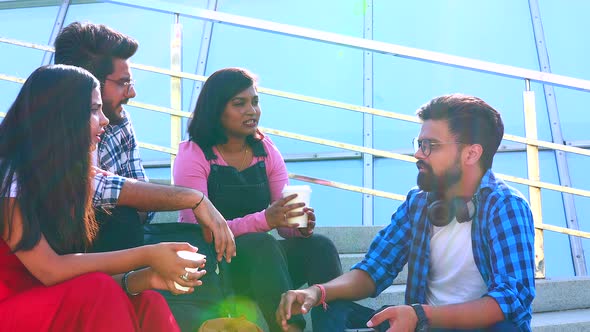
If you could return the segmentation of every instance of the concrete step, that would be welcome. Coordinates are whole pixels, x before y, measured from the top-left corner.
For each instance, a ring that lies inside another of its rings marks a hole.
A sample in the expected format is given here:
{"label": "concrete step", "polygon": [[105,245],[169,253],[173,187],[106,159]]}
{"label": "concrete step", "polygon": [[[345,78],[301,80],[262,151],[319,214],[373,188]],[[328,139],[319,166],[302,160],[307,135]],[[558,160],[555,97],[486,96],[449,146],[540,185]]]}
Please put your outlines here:
{"label": "concrete step", "polygon": [[540,280],[536,280],[537,295],[533,303],[533,310],[536,312],[542,312],[559,311],[590,308],[590,277],[572,277],[568,278],[560,278]]}
{"label": "concrete step", "polygon": [[590,331],[590,309],[577,309],[579,310],[557,311],[551,312],[535,313],[533,316],[531,325],[534,332],[586,332]]}
{"label": "concrete step", "polygon": [[316,233],[325,235],[333,241],[340,253],[344,254],[357,253],[366,253],[374,237],[385,226],[344,226],[340,227],[317,227],[315,231]]}

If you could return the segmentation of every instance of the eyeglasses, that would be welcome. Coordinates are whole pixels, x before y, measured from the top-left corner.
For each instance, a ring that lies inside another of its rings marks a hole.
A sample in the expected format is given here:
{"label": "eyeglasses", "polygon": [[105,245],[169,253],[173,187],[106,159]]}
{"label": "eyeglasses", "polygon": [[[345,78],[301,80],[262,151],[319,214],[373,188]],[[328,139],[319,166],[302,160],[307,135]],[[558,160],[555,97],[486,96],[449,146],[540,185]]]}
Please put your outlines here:
{"label": "eyeglasses", "polygon": [[124,89],[125,90],[125,94],[127,95],[130,93],[132,86],[133,88],[136,82],[135,80],[131,80],[125,81],[109,79],[110,78],[105,78],[105,80],[114,82],[115,83],[120,87]]}
{"label": "eyeglasses", "polygon": [[433,147],[434,146],[450,144],[464,144],[461,142],[456,141],[454,142],[434,142],[428,139],[425,139],[421,140],[417,138],[413,138],[413,143],[415,154],[419,150],[421,150],[423,154],[427,157],[431,154]]}

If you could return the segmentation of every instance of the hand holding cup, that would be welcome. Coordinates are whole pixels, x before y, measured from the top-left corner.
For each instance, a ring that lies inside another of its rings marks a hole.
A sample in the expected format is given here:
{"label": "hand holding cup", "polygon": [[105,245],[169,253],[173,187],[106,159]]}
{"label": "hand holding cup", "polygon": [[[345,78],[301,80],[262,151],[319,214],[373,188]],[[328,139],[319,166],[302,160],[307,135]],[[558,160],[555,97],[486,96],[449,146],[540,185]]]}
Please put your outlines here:
{"label": "hand holding cup", "polygon": [[[177,252],[178,256],[184,259],[195,261],[204,261],[206,258],[206,256],[195,252],[181,250]],[[186,273],[180,276],[181,279],[185,281],[189,281],[189,273],[195,273],[199,271],[199,268],[185,267]],[[187,292],[189,291],[190,287],[186,287],[174,282],[176,289]]]}
{"label": "hand holding cup", "polygon": [[305,207],[309,207],[310,201],[311,190],[310,186],[306,185],[299,185],[291,186],[287,185],[282,189],[282,194],[283,198],[287,197],[294,194],[298,195],[287,203],[291,204],[304,203],[301,207],[293,209],[289,213],[285,213],[285,217],[289,225],[297,224],[299,228],[307,228],[308,224],[308,215],[307,211],[303,211]]}

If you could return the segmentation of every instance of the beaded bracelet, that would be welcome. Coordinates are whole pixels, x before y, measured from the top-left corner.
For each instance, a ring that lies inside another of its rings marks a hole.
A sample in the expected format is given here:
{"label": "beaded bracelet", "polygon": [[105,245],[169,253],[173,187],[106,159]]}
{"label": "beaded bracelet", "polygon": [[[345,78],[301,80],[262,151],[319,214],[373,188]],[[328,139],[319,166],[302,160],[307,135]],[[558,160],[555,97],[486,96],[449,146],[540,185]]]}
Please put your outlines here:
{"label": "beaded bracelet", "polygon": [[132,270],[132,271],[127,272],[123,275],[122,280],[122,287],[126,294],[130,295],[131,296],[135,296],[140,294],[140,292],[134,293],[130,292],[128,288],[128,276],[135,271]]}
{"label": "beaded bracelet", "polygon": [[204,199],[205,195],[206,194],[202,193],[202,197],[201,198],[195,205],[192,209],[193,211],[201,204]]}

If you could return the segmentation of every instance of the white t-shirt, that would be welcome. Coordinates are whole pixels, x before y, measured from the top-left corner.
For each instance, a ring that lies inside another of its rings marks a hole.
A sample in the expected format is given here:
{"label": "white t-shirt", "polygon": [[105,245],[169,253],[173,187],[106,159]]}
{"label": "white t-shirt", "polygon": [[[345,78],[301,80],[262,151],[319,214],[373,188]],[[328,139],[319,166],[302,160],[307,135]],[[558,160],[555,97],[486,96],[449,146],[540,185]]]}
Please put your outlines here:
{"label": "white t-shirt", "polygon": [[477,299],[487,293],[487,287],[475,263],[473,253],[471,238],[471,230],[472,222],[459,223],[455,219],[445,227],[433,226],[430,243],[430,264],[427,282],[426,297],[427,303],[431,305],[444,305],[464,302]]}

